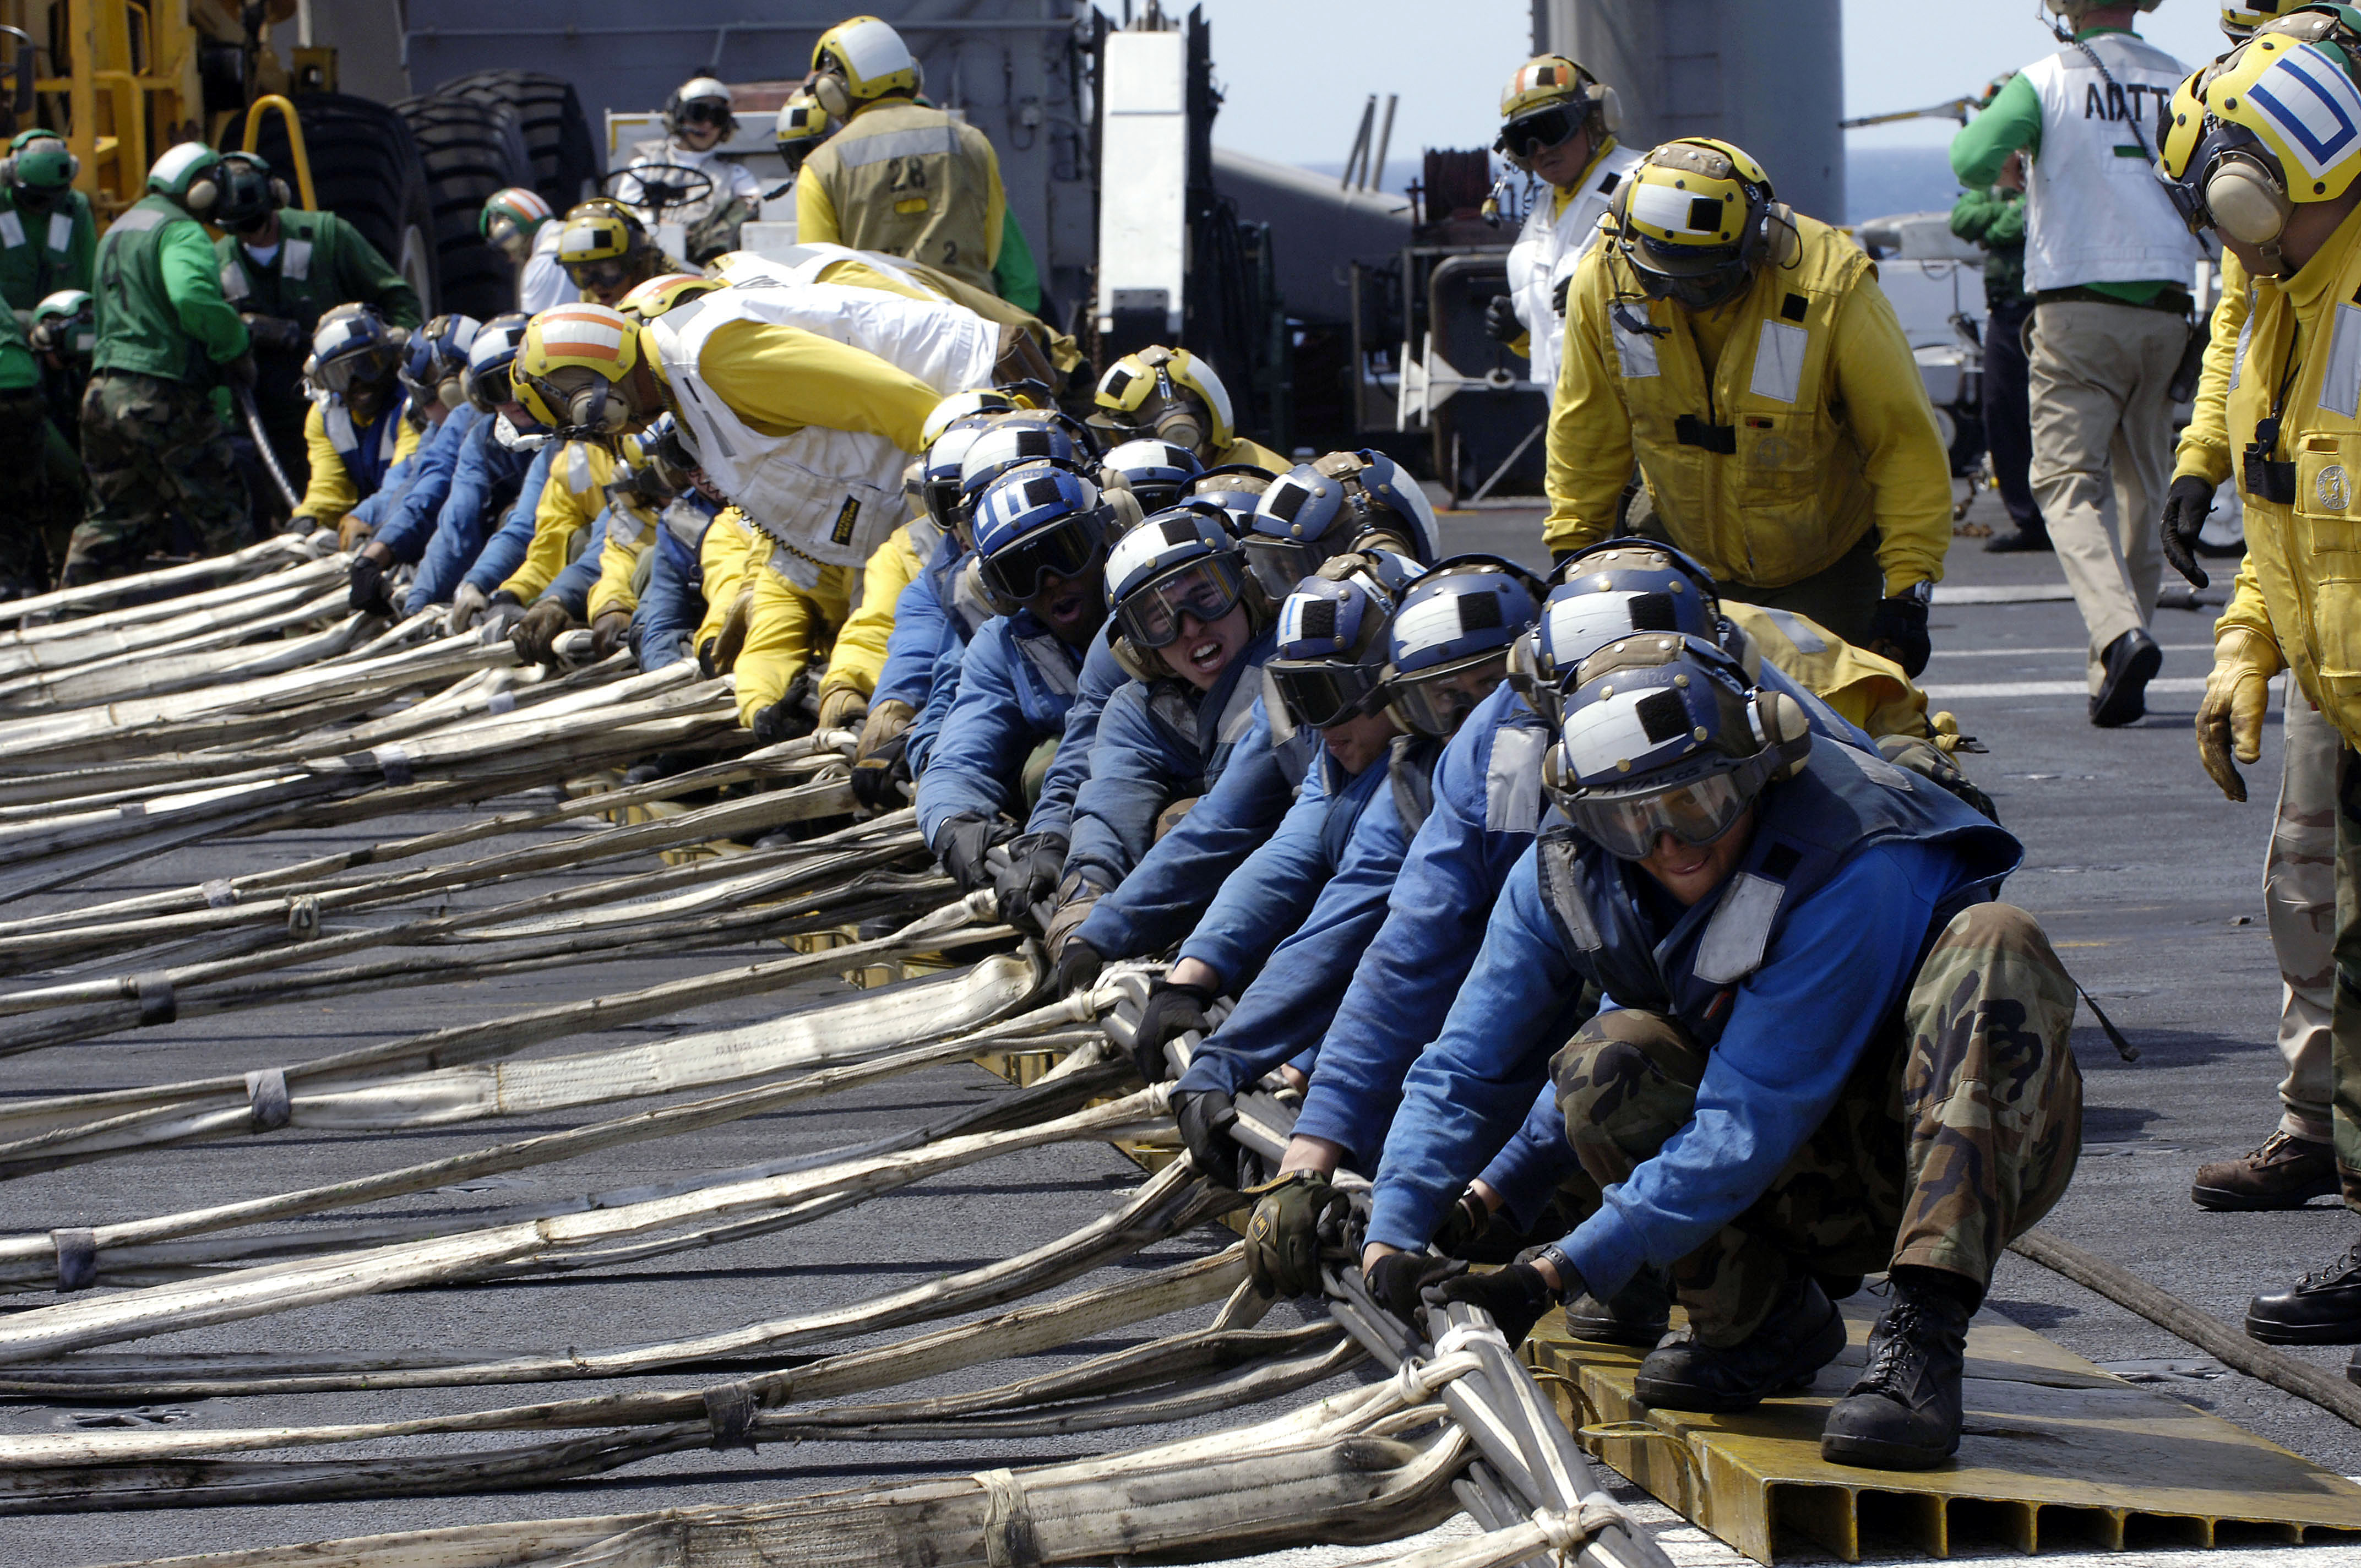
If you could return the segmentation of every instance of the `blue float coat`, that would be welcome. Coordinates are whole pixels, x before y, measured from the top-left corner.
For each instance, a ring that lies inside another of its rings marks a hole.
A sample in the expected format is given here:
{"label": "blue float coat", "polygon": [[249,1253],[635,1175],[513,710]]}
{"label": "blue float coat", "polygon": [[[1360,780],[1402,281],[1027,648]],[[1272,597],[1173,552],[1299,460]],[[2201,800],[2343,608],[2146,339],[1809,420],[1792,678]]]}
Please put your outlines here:
{"label": "blue float coat", "polygon": [[473,405],[465,404],[447,414],[437,427],[426,434],[410,458],[398,465],[387,482],[364,506],[384,499],[377,517],[375,541],[387,546],[397,562],[416,563],[422,558],[437,522],[468,434],[482,416]]}
{"label": "blue float coat", "polygon": [[955,816],[1014,817],[1023,809],[1021,784],[1027,759],[1039,744],[1060,736],[1082,676],[1083,657],[1057,639],[1029,610],[994,619],[980,629],[967,644],[937,738],[917,784],[916,808],[922,835],[930,845],[940,824]]}
{"label": "blue float coat", "polygon": [[[533,538],[539,500],[564,443],[551,441],[530,459],[514,502],[489,538],[483,542],[472,565],[464,566],[465,581],[489,596],[521,566]],[[487,431],[497,422],[487,422]]]}
{"label": "blue float coat", "polygon": [[[491,546],[486,535],[496,528],[495,540],[510,532],[521,511],[527,540],[540,492],[538,479],[548,472],[546,461],[503,447],[493,436],[499,420],[488,417],[478,421],[463,442],[447,494],[439,510],[432,539],[427,543],[405,608],[411,612],[451,599],[462,580],[478,584],[488,595],[514,567],[513,562],[487,583],[481,580]],[[506,521],[500,520],[499,507],[509,504]]]}

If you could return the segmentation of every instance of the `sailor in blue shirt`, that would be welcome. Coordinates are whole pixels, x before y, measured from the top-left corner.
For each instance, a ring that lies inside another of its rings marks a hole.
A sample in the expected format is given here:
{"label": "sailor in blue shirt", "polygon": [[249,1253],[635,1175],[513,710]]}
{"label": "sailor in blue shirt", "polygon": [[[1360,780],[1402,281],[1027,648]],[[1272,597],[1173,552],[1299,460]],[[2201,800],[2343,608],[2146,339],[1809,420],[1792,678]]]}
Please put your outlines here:
{"label": "sailor in blue shirt", "polygon": [[390,598],[382,582],[385,570],[395,562],[416,562],[447,491],[462,443],[479,414],[464,395],[467,356],[481,325],[472,316],[441,315],[412,334],[404,345],[399,376],[409,395],[409,415],[428,426],[416,449],[390,471],[381,486],[346,514],[348,522],[365,525],[371,531],[368,543],[356,553],[347,596],[355,610],[390,612]]}
{"label": "sailor in blue shirt", "polygon": [[[2079,1150],[2080,1080],[2069,1042],[2076,993],[2036,921],[1993,896],[2022,854],[2014,838],[1931,782],[1851,747],[1816,744],[1801,704],[1752,680],[1731,655],[1706,639],[1642,632],[1585,659],[1564,699],[1561,738],[1543,762],[1554,822],[1519,861],[1446,1025],[1409,1073],[1377,1179],[1364,1259],[1373,1290],[1398,1312],[1415,1309],[1426,1288],[1487,1307],[1514,1340],[1564,1295],[1616,1293],[1644,1265],[1668,1270],[1691,1327],[1646,1358],[1636,1388],[1651,1406],[1730,1412],[1807,1383],[1845,1344],[1844,1322],[1815,1277],[1888,1270],[1894,1297],[1871,1338],[1866,1373],[1828,1418],[1822,1454],[1835,1463],[1913,1468],[1939,1464],[1958,1447],[1965,1332],[2001,1250],[2062,1195]],[[1495,1275],[1455,1277],[1421,1250],[1466,1182],[1517,1129],[1543,1082],[1554,1081],[1568,1143],[1604,1198],[1570,1234]],[[1586,981],[1608,999],[1564,1047]]]}

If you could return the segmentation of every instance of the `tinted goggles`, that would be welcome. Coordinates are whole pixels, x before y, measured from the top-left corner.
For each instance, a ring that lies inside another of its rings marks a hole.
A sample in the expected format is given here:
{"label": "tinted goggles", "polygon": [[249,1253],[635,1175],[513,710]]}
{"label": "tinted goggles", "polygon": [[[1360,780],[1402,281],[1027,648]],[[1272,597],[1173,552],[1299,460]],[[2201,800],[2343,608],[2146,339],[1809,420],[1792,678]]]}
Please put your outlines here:
{"label": "tinted goggles", "polygon": [[1094,574],[1104,563],[1105,544],[1104,530],[1095,517],[1077,515],[1026,535],[1014,543],[979,561],[979,576],[985,586],[1008,600],[1027,600],[1042,591],[1045,581],[1053,576],[1067,584]]}
{"label": "tinted goggles", "polygon": [[1504,651],[1414,675],[1395,677],[1389,688],[1388,702],[1400,720],[1416,731],[1438,737],[1450,737],[1466,718],[1507,676],[1507,662]]}
{"label": "tinted goggles", "polygon": [[928,479],[921,484],[921,497],[929,519],[938,526],[960,540],[964,545],[968,541],[967,526],[971,519],[970,510],[964,500],[959,478],[956,472],[948,479]]}
{"label": "tinted goggles", "polygon": [[1250,570],[1273,600],[1283,600],[1303,579],[1315,574],[1333,554],[1324,543],[1248,535],[1242,543]]}
{"label": "tinted goggles", "polygon": [[1499,150],[1520,158],[1530,158],[1534,152],[1561,145],[1581,128],[1585,113],[1564,102],[1546,105],[1506,124],[1495,144]]}
{"label": "tinted goggles", "polygon": [[1653,851],[1660,835],[1667,832],[1683,842],[1697,847],[1713,842],[1730,829],[1749,802],[1732,773],[1723,772],[1650,795],[1615,797],[1559,796],[1558,804],[1576,828],[1609,853],[1626,861],[1642,861]]}
{"label": "tinted goggles", "polygon": [[628,281],[629,270],[622,260],[614,258],[565,264],[565,270],[578,288],[588,290],[614,290]]}
{"label": "tinted goggles", "polygon": [[396,358],[390,349],[373,348],[342,356],[319,366],[316,374],[319,382],[332,396],[345,398],[355,387],[368,388],[380,383],[397,369]]}
{"label": "tinted goggles", "polygon": [[1295,727],[1319,729],[1374,712],[1384,704],[1383,670],[1379,665],[1342,665],[1322,661],[1272,661],[1264,667]]}
{"label": "tinted goggles", "polygon": [[1170,645],[1181,635],[1181,616],[1191,616],[1202,625],[1220,620],[1238,605],[1244,587],[1244,576],[1234,559],[1224,556],[1211,556],[1178,568],[1128,595],[1116,609],[1117,620],[1124,632],[1143,648],[1158,649]]}

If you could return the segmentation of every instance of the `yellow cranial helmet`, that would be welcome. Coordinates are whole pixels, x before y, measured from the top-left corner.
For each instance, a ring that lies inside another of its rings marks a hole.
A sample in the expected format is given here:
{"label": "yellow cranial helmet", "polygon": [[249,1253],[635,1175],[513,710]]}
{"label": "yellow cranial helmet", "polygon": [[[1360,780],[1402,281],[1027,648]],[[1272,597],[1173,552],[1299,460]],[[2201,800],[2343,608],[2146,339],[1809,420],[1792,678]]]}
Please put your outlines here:
{"label": "yellow cranial helmet", "polygon": [[837,129],[837,122],[808,87],[796,87],[778,110],[774,126],[774,144],[791,176],[796,173],[805,159]]}
{"label": "yellow cranial helmet", "polygon": [[1684,138],[1655,147],[1616,191],[1611,218],[1615,244],[1652,298],[1670,297],[1690,309],[1707,309],[1730,298],[1743,285],[1769,247],[1768,230],[1776,200],[1767,174],[1751,155],[1730,142],[1710,138]]}
{"label": "yellow cranial helmet", "polygon": [[940,435],[955,421],[976,414],[1013,412],[1020,406],[1009,394],[995,389],[984,389],[965,390],[950,395],[938,403],[921,424],[921,450],[930,449]]}
{"label": "yellow cranial helmet", "polygon": [[690,300],[726,287],[722,281],[697,274],[671,273],[656,276],[634,286],[614,307],[622,314],[642,323],[654,320]]}
{"label": "yellow cranial helmet", "polygon": [[1216,452],[1235,440],[1235,417],[1228,391],[1210,364],[1185,350],[1151,345],[1122,357],[1103,375],[1093,399],[1111,422],[1180,445]]}
{"label": "yellow cranial helmet", "polygon": [[918,64],[896,29],[873,16],[858,16],[829,28],[817,42],[810,60],[816,91],[824,80],[833,79],[849,103],[844,108],[828,101],[830,94],[821,93],[821,102],[840,118],[848,113],[850,104],[864,104],[895,92],[915,94],[919,89],[920,76]]}
{"label": "yellow cranial helmet", "polygon": [[639,326],[618,311],[592,302],[561,305],[535,315],[528,325],[511,373],[518,400],[537,422],[568,434],[620,433],[629,424],[628,411],[613,391],[639,363]]}
{"label": "yellow cranial helmet", "polygon": [[1588,125],[1604,136],[1612,136],[1620,126],[1620,100],[1612,88],[1602,85],[1587,69],[1565,55],[1539,55],[1518,68],[1502,93],[1500,106],[1503,127],[1495,148],[1521,169],[1538,149],[1557,146]]}
{"label": "yellow cranial helmet", "polygon": [[560,235],[558,261],[566,266],[627,258],[645,241],[645,231],[637,218],[614,202],[601,199],[584,202],[569,211]]}
{"label": "yellow cranial helmet", "polygon": [[2242,5],[2224,0],[2220,8],[2220,25],[2224,33],[2235,41],[2243,41],[2257,28],[2304,4],[2306,0],[2252,0]]}
{"label": "yellow cranial helmet", "polygon": [[2170,197],[2192,231],[2211,227],[2228,239],[2258,247],[2275,264],[2279,239],[2296,205],[2338,199],[2361,173],[2361,83],[2356,83],[2356,44],[2361,44],[2361,14],[2343,6],[2310,6],[2271,22],[2220,60],[2187,79],[2173,95],[2156,167]]}

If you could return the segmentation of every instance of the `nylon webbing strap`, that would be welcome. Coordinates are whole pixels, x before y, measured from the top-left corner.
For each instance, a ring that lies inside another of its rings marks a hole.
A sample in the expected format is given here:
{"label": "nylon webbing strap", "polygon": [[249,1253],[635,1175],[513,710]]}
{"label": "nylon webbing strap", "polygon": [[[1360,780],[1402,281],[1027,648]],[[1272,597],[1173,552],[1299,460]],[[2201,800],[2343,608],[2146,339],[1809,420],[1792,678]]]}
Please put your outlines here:
{"label": "nylon webbing strap", "polygon": [[1010,1469],[997,1469],[976,1473],[975,1478],[985,1489],[989,1499],[983,1538],[988,1568],[1038,1568],[1042,1562],[1033,1525],[1027,1509],[1022,1484]]}
{"label": "nylon webbing strap", "polygon": [[701,1395],[712,1433],[711,1445],[716,1451],[735,1448],[752,1450],[758,1446],[751,1431],[760,1408],[751,1383],[742,1380],[705,1388]]}
{"label": "nylon webbing strap", "polygon": [[289,1091],[283,1069],[270,1069],[247,1072],[245,1079],[249,1102],[249,1116],[253,1130],[258,1133],[272,1131],[288,1125],[291,1118]]}
{"label": "nylon webbing strap", "polygon": [[515,692],[510,689],[504,689],[491,694],[487,703],[487,712],[495,716],[506,715],[513,710],[516,705]]}
{"label": "nylon webbing strap", "polygon": [[94,1230],[87,1228],[68,1228],[51,1231],[50,1234],[58,1257],[57,1290],[61,1294],[87,1288],[95,1282],[97,1272],[97,1250]]}
{"label": "nylon webbing strap", "polygon": [[202,883],[200,890],[203,894],[209,908],[217,910],[233,906],[237,901],[236,891],[228,879],[214,879]]}
{"label": "nylon webbing strap", "polygon": [[140,1011],[138,1022],[141,1026],[152,1026],[172,1023],[178,1015],[172,983],[168,971],[158,970],[138,973],[132,978]]}
{"label": "nylon webbing strap", "polygon": [[412,760],[408,751],[399,745],[389,745],[371,751],[371,759],[381,771],[388,785],[403,788],[412,783]]}

